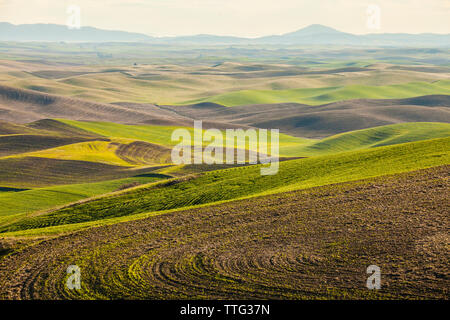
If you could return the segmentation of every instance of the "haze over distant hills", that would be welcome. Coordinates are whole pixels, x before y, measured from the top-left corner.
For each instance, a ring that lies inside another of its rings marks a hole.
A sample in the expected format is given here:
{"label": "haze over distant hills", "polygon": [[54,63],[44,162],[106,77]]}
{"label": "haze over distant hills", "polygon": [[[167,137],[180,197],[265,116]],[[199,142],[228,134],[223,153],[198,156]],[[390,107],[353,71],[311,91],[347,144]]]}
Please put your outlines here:
{"label": "haze over distant hills", "polygon": [[433,34],[429,33],[417,34],[392,33],[356,35],[339,31],[332,28],[317,24],[312,25],[294,32],[278,35],[266,36],[252,39],[228,36],[220,36],[204,34],[200,35],[171,37],[154,37],[139,33],[120,31],[104,30],[92,27],[83,27],[79,29],[70,29],[63,25],[49,24],[38,24],[16,25],[0,22],[0,41],[48,41],[53,42],[57,41],[78,42],[143,42],[159,44],[223,45],[244,44],[303,45],[329,45],[392,46],[417,46],[450,47],[450,34]]}
{"label": "haze over distant hills", "polygon": [[26,90],[0,85],[0,119],[16,123],[23,123],[51,118],[58,118],[93,121],[107,121],[130,124],[155,124],[191,126],[194,120],[205,120],[205,127],[222,128],[246,128],[250,127],[267,128],[281,128],[280,132],[299,137],[314,138],[321,138],[348,131],[407,122],[450,122],[450,95],[431,95],[401,99],[355,99],[314,106],[295,103],[283,103],[235,106],[231,108],[218,104],[208,102],[182,106],[124,103],[108,104]]}
{"label": "haze over distant hills", "polygon": [[104,30],[91,27],[83,27],[79,29],[69,29],[66,25],[48,24],[31,24],[15,25],[4,22],[0,22],[0,41],[46,41],[53,42],[57,41],[80,42],[135,42],[152,40],[149,36],[142,34],[119,31]]}

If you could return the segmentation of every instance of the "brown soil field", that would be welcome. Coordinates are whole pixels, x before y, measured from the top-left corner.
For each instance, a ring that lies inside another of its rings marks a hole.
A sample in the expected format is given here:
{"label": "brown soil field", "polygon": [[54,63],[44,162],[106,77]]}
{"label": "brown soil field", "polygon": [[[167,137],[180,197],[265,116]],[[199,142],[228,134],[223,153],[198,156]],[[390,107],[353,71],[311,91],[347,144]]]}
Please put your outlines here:
{"label": "brown soil field", "polygon": [[[362,99],[348,100],[317,106],[312,106],[294,103],[286,103],[239,106],[231,108],[212,103],[202,103],[186,106],[177,106],[130,103],[123,102],[111,104],[92,102],[85,100],[54,95],[31,90],[14,88],[0,85],[0,116],[2,120],[17,123],[26,123],[43,119],[60,118],[78,120],[105,121],[129,124],[146,124],[180,126],[192,126],[194,120],[205,120],[204,128],[280,128],[281,132],[295,136],[309,138],[322,138],[343,132],[405,122],[450,122],[450,95],[432,95],[403,99]],[[15,131],[12,127],[3,130]]]}
{"label": "brown soil field", "polygon": [[70,184],[96,182],[107,180],[125,178],[147,173],[160,169],[162,166],[132,168],[86,161],[72,160],[65,160],[35,157],[25,157],[21,158],[9,158],[0,160],[0,184],[3,186],[23,188],[36,188],[49,186]]}
{"label": "brown soil field", "polygon": [[31,90],[14,88],[6,86],[0,85],[0,116],[3,120],[18,123],[26,123],[42,119],[53,118],[61,118],[79,120],[88,120],[107,121],[123,123],[136,123],[155,118],[154,113],[141,110],[135,110],[117,105],[92,102],[86,100],[64,97]]}
{"label": "brown soil field", "polygon": [[203,103],[187,106],[161,106],[162,109],[170,110],[182,116],[205,120],[213,118],[217,121],[236,125],[263,128],[280,128],[280,132],[300,137],[313,138],[322,138],[343,132],[405,122],[450,122],[450,95],[429,95],[414,98],[398,99],[360,99],[348,100],[316,106],[293,103],[268,104],[227,107],[212,103]]}
{"label": "brown soil field", "polygon": [[[449,165],[403,174],[231,202],[212,206],[162,214],[148,218],[85,230],[51,239],[42,239],[34,244],[12,253],[13,245],[3,239],[4,256],[0,260],[0,299],[71,299],[75,298],[130,299],[309,299],[319,298],[340,299],[375,299],[384,298],[407,299],[449,299],[449,257],[449,211]],[[81,268],[81,290],[67,290],[65,284],[67,267],[74,264]],[[367,290],[366,285],[366,268],[373,264],[381,267],[381,290]]]}
{"label": "brown soil field", "polygon": [[260,78],[283,77],[288,77],[304,75],[324,75],[341,73],[362,72],[373,71],[373,69],[368,68],[350,67],[334,69],[313,71],[307,70],[303,68],[299,67],[293,67],[291,66],[283,70],[283,68],[278,68],[278,70],[257,70],[257,68],[250,66],[242,66],[244,67],[234,69],[245,72],[220,71],[218,73],[214,68],[197,71],[188,73],[194,75],[213,75],[228,76],[232,78],[239,79],[253,79]]}
{"label": "brown soil field", "polygon": [[56,136],[36,135],[21,135],[16,135],[0,136],[0,157],[34,151],[52,148],[69,144],[93,140],[80,137],[60,137]]}

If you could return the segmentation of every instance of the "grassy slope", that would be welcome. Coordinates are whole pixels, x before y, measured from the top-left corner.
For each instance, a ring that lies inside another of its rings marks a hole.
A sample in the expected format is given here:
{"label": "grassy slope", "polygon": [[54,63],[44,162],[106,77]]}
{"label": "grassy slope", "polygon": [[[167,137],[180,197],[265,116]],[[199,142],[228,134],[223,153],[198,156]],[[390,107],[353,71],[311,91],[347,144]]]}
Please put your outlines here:
{"label": "grassy slope", "polygon": [[[289,156],[308,156],[323,155],[347,151],[433,138],[450,136],[450,124],[438,123],[405,123],[356,131],[333,136],[319,141],[302,139],[283,135],[281,141],[281,154]],[[72,185],[37,189],[21,192],[0,192],[0,215],[14,214],[46,209],[115,190],[117,186],[127,182],[137,181],[141,183],[150,182],[143,178],[129,178],[96,183]],[[114,164],[119,165],[130,165],[114,154],[114,150],[110,150],[107,146],[109,142],[101,141],[79,143],[31,153],[29,155],[59,159],[81,160]],[[157,138],[161,142],[167,144],[170,139],[169,135],[174,128],[154,126],[129,126],[110,123],[93,123],[63,120],[66,123],[93,132],[109,135],[113,134],[123,137],[131,137],[154,142]],[[128,142],[123,139],[117,139],[121,142]]]}
{"label": "grassy slope", "polygon": [[[140,125],[128,125],[105,122],[86,122],[71,120],[66,120],[60,119],[59,121],[69,125],[107,137],[122,138],[140,140],[165,146],[173,146],[179,143],[176,141],[171,141],[171,136],[173,131],[182,127],[162,126]],[[311,143],[312,140],[290,136],[284,134],[280,134],[280,155],[284,156],[283,152],[283,148],[292,148]],[[192,139],[194,134],[194,129],[192,128],[185,127],[191,134]]]}
{"label": "grassy slope", "polygon": [[[35,245],[21,248],[0,260],[0,298],[5,299],[193,299],[272,299],[444,299],[448,298],[447,281],[445,275],[448,263],[445,237],[448,227],[446,208],[449,184],[446,180],[449,165],[436,168],[378,178],[226,203],[219,205],[154,216],[150,218],[91,229],[39,242]],[[375,262],[383,270],[383,290],[367,290],[363,280],[363,267]],[[82,290],[70,290],[64,285],[68,276],[62,266],[76,264],[82,269]]]}
{"label": "grassy slope", "polygon": [[8,156],[18,154],[51,148],[57,147],[65,145],[70,144],[92,140],[77,136],[69,137],[54,135],[44,135],[12,134],[7,135],[0,135],[0,157]]}
{"label": "grassy slope", "polygon": [[[320,140],[316,140],[299,138],[283,134],[280,134],[280,156],[299,156],[306,157],[360,149],[430,139],[450,136],[450,124],[444,123],[402,123],[349,132],[337,135]],[[104,122],[84,122],[69,120],[60,120],[67,124],[89,131],[109,137],[116,137],[143,140],[148,142],[170,146],[176,144],[169,139],[172,132],[177,127],[151,126],[143,126],[127,125]],[[187,129],[193,134],[192,128]]]}
{"label": "grassy slope", "polygon": [[357,130],[336,135],[308,144],[282,148],[284,154],[288,156],[310,156],[330,154],[349,151],[403,143],[438,138],[442,138],[450,136],[450,124],[446,123],[435,123],[416,122],[412,123],[405,123],[383,126],[360,130]]}
{"label": "grassy slope", "polygon": [[56,159],[67,160],[75,160],[97,162],[113,165],[126,166],[130,166],[131,164],[118,157],[115,152],[119,146],[107,141],[91,141],[65,145],[60,147],[25,153],[13,156],[9,156],[8,158],[17,157],[36,157]]}
{"label": "grassy slope", "polygon": [[142,176],[113,180],[96,183],[90,183],[69,185],[52,187],[35,189],[19,192],[0,192],[0,217],[17,214],[30,213],[35,211],[48,209],[53,207],[62,205],[98,195],[103,194],[116,190],[124,184],[136,182],[142,184],[150,183],[164,178],[164,175],[153,174],[155,175]]}
{"label": "grassy slope", "polygon": [[[172,132],[179,127],[165,126],[139,125],[126,125],[108,122],[89,122],[61,119],[57,120],[66,124],[107,137],[113,137],[122,138],[145,141],[166,146],[172,146],[177,144],[177,142],[171,142],[171,136]],[[193,128],[186,128],[193,136]]]}
{"label": "grassy slope", "polygon": [[351,99],[357,99],[364,98],[377,99],[406,98],[432,94],[450,94],[450,80],[441,80],[432,83],[422,82],[412,82],[408,83],[382,86],[375,86],[353,85],[334,87],[293,89],[283,90],[250,90],[238,91],[185,102],[182,104],[188,104],[204,102],[212,102],[231,107],[232,106],[255,104],[296,102],[305,104],[316,105]]}
{"label": "grassy slope", "polygon": [[117,195],[105,197],[98,200],[56,211],[46,215],[30,218],[0,229],[4,232],[84,222],[154,211],[174,209],[270,193],[281,192],[355,180],[409,171],[446,164],[450,163],[450,138],[443,138],[364,150],[283,162],[277,175],[269,176],[260,176],[260,166],[243,167],[207,173],[189,180],[182,180],[177,183],[164,183],[153,185]]}
{"label": "grassy slope", "polygon": [[54,148],[41,148],[42,150],[17,154],[3,157],[0,157],[0,160],[17,158],[33,157],[64,160],[83,161],[120,166],[133,166],[159,164],[170,162],[170,148],[162,147],[158,145],[127,139],[119,138],[113,138],[102,141],[92,141],[68,144]]}
{"label": "grassy slope", "polygon": [[40,188],[61,185],[101,182],[102,181],[125,178],[147,173],[160,169],[163,165],[153,165],[138,167],[129,167],[112,165],[96,162],[72,160],[64,160],[47,158],[29,157],[11,158],[0,160],[0,187],[23,188]]}
{"label": "grassy slope", "polygon": [[[241,64],[223,64],[217,68],[212,66],[219,60],[241,60],[235,57],[226,58],[207,55],[199,60],[185,58],[167,61],[167,52],[161,53],[164,57],[165,62],[153,57],[150,64],[144,65],[135,56],[132,60],[112,59],[105,60],[96,58],[94,53],[96,49],[92,48],[93,51],[80,56],[73,55],[69,58],[81,64],[97,64],[89,66],[68,66],[66,71],[62,64],[57,66],[39,66],[38,62],[33,63],[6,61],[0,67],[0,81],[16,87],[101,102],[115,102],[122,101],[148,103],[171,104],[221,94],[244,90],[276,90],[300,88],[316,88],[360,84],[369,86],[382,84],[395,84],[407,82],[431,82],[444,78],[443,74],[430,72],[416,72],[405,70],[397,70],[371,65],[368,70],[363,72],[327,73],[326,69],[353,67],[364,67],[377,62],[377,60],[337,61],[334,56],[307,58],[296,55],[288,60],[270,59],[269,64],[264,63],[264,75],[256,75],[261,72],[257,70],[255,75],[251,70],[253,66],[243,59]],[[270,64],[278,62],[300,64],[302,69],[308,65],[315,70],[325,71],[324,74],[301,74],[292,73],[295,67],[287,65],[281,66]],[[60,59],[66,64],[68,57],[67,50],[63,49],[63,56],[42,54],[43,61],[49,57],[53,61]],[[176,64],[160,66],[156,65],[156,61]],[[148,50],[142,53],[145,60],[150,59]],[[419,57],[407,61],[411,64],[416,64]],[[43,48],[36,50],[30,48],[25,51],[32,50],[34,55]],[[109,48],[115,57],[117,48]],[[235,77],[236,73],[244,74],[244,77]],[[131,66],[134,61],[138,62],[138,66]],[[110,68],[105,67],[105,63],[112,64]],[[282,76],[287,71],[290,76]],[[400,64],[406,64],[403,58]],[[268,75],[265,71],[274,71]],[[383,59],[383,64],[390,61]],[[207,65],[199,64],[201,60]],[[17,54],[9,57],[17,58]],[[131,50],[135,52],[136,46]]]}

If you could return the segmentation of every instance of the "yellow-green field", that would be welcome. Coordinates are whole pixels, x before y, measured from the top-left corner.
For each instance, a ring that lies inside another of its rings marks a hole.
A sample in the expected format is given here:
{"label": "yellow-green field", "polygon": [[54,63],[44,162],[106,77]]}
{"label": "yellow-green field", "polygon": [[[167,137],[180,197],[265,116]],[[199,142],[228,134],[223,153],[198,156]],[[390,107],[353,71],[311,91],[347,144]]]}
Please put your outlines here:
{"label": "yellow-green field", "polygon": [[408,83],[383,86],[372,86],[354,85],[334,87],[310,88],[306,88],[282,90],[254,90],[240,91],[183,102],[180,104],[191,104],[205,102],[212,102],[230,107],[234,106],[256,104],[268,104],[293,102],[311,105],[320,105],[333,102],[354,99],[383,99],[406,98],[436,94],[450,94],[450,80],[442,80],[433,83],[419,82],[412,82]]}
{"label": "yellow-green field", "polygon": [[[17,216],[19,220],[8,220],[0,230],[8,232],[30,229],[37,229],[61,225],[81,223],[125,216],[132,219],[134,215],[208,204],[236,199],[283,192],[363,179],[450,164],[450,137],[369,149],[281,162],[278,174],[271,176],[261,176],[260,165],[209,172],[189,179],[177,178],[176,183],[164,182],[135,188],[131,191],[122,191],[116,194],[107,195],[98,199],[38,216]],[[5,197],[8,202],[15,194],[8,193]],[[38,234],[46,230],[36,230]]]}
{"label": "yellow-green field", "polygon": [[[138,125],[127,125],[104,122],[90,122],[59,119],[58,122],[64,125],[66,130],[95,135],[103,140],[82,142],[30,152],[20,153],[0,158],[0,168],[4,167],[5,173],[0,180],[5,190],[0,193],[0,204],[2,215],[19,214],[28,214],[115,190],[120,184],[153,182],[155,177],[181,176],[191,173],[197,174],[208,169],[201,166],[197,169],[180,166],[170,166],[171,162],[170,156],[171,148],[176,142],[171,141],[171,134],[177,127]],[[333,136],[320,140],[304,139],[280,134],[280,157],[310,157],[298,163],[298,169],[291,169],[295,176],[310,164],[323,162],[319,156],[346,154],[354,151],[355,163],[359,163],[359,152],[365,152],[383,146],[394,145],[423,140],[430,141],[441,141],[432,139],[450,137],[450,123],[404,123],[349,132]],[[323,165],[339,172],[338,176],[348,180],[352,175],[342,168],[337,169],[342,162]],[[306,176],[300,173],[301,185],[305,187],[316,186],[305,182]],[[273,189],[280,191],[291,190],[290,184],[283,183],[284,187],[279,186]],[[236,185],[234,190],[244,197],[243,185]],[[446,163],[440,153],[436,158],[436,165]],[[14,188],[33,189],[29,190],[14,192]],[[240,169],[229,169],[241,176]],[[442,140],[441,146],[448,146],[447,140]],[[251,185],[252,193],[256,192],[256,185]],[[359,175],[368,168],[359,168]],[[408,166],[406,161],[400,167],[404,169]],[[184,128],[193,134],[194,128]],[[319,181],[318,171],[313,178]],[[369,164],[370,169],[374,171],[374,164]],[[421,165],[410,169],[418,169],[424,167]],[[17,170],[9,170],[12,164]],[[331,182],[341,182],[340,178]],[[289,165],[282,163],[281,168]],[[356,178],[365,178],[365,174]],[[78,181],[75,185],[69,181]],[[211,194],[205,198],[212,199]],[[34,133],[42,133],[35,129]],[[233,193],[229,192],[225,199]],[[417,162],[418,156],[412,162]],[[37,167],[43,167],[36,172]],[[100,165],[108,167],[95,167]],[[164,203],[169,203],[167,198]],[[161,164],[166,166],[159,168]]]}
{"label": "yellow-green field", "polygon": [[[450,149],[450,66],[446,61],[448,49],[410,48],[406,50],[387,48],[257,48],[252,46],[189,48],[181,52],[179,47],[126,43],[89,44],[85,43],[7,43],[0,51],[0,299],[396,299],[449,298],[446,280]],[[236,144],[234,138],[226,134],[226,129],[269,129],[268,140],[239,146],[247,161],[230,164],[178,164],[171,157],[175,145],[222,148]],[[370,291],[365,287],[366,265],[378,264],[383,269],[383,290]],[[251,164],[249,156],[261,151],[282,158],[269,164],[276,168],[273,175],[263,175],[261,170],[268,164]],[[67,265],[78,265],[82,271],[81,290],[66,289]],[[194,142],[194,136],[204,136],[207,128],[217,128],[224,140]],[[171,140],[176,129],[186,130],[192,141]],[[279,151],[273,150],[271,129],[279,129]],[[201,132],[193,128],[194,120],[204,120]]]}
{"label": "yellow-green field", "polygon": [[[51,66],[34,63],[0,60],[0,84],[48,93],[106,103],[119,102],[155,103],[160,104],[179,104],[206,101],[221,103],[228,106],[257,103],[296,102],[317,104],[354,98],[396,98],[416,96],[426,94],[448,93],[448,75],[444,73],[428,72],[419,72],[408,70],[395,69],[393,64],[363,62],[352,66],[360,66],[364,68],[357,72],[346,72],[344,67],[341,73],[326,72],[346,65],[346,63],[327,63],[305,69],[290,65],[277,63],[264,65],[243,63],[224,63],[217,66],[197,66],[168,64],[164,65],[120,65],[108,68],[101,65],[86,67],[60,66],[56,68]],[[317,74],[307,74],[312,71],[324,72]]]}
{"label": "yellow-green field", "polygon": [[20,155],[9,156],[4,158],[32,157],[51,158],[53,159],[70,160],[89,161],[121,166],[130,166],[131,164],[118,157],[115,152],[118,148],[118,141],[111,142],[105,141],[95,141],[93,142],[84,142],[73,144],[63,146],[45,150],[19,154]]}

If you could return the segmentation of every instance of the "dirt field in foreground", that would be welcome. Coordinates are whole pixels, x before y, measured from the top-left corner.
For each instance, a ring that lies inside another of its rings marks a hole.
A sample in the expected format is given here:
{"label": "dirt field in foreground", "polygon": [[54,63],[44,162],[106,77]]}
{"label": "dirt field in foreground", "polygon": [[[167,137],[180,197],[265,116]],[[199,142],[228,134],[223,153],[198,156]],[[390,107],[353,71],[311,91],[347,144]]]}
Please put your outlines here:
{"label": "dirt field in foreground", "polygon": [[[342,299],[366,299],[389,298],[411,299],[430,298],[449,299],[449,219],[450,205],[449,178],[450,165],[431,169],[361,182],[349,183],[263,197],[161,215],[155,217],[87,230],[39,243],[0,260],[0,299],[58,299],[77,298],[172,299],[176,298],[237,299],[255,298],[290,299],[319,298]],[[373,264],[381,267],[382,289],[377,291],[366,289],[366,267]],[[67,267],[73,263],[81,268],[81,290],[67,290],[65,284]]]}

